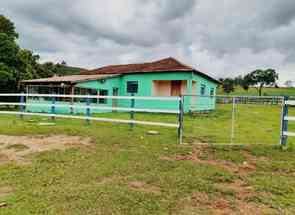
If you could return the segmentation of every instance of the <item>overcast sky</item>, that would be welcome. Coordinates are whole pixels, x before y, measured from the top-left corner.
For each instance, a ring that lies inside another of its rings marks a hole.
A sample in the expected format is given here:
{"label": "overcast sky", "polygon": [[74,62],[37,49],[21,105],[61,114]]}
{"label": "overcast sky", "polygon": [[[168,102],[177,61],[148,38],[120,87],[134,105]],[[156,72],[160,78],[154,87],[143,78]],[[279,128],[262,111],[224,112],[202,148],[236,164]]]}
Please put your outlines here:
{"label": "overcast sky", "polygon": [[258,68],[274,68],[279,72],[281,84],[287,80],[295,80],[295,0],[154,0],[5,0],[0,1],[0,13],[9,17],[15,24],[20,36],[19,41],[22,47],[30,49],[39,54],[43,61],[52,61],[59,62],[64,60],[70,65],[88,68],[94,68],[109,64],[144,62],[172,56],[192,66],[201,71],[217,77],[232,77],[250,72]]}

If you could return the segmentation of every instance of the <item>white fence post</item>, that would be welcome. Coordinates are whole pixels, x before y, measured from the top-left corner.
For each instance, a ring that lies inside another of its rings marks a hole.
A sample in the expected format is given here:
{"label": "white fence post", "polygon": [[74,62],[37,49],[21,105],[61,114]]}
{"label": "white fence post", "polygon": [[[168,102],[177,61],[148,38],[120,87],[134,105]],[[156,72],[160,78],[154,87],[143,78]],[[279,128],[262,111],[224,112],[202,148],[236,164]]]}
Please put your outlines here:
{"label": "white fence post", "polygon": [[281,127],[281,132],[280,145],[283,147],[285,147],[287,144],[288,135],[285,134],[288,132],[288,120],[285,118],[288,117],[288,104],[285,103],[289,100],[289,97],[287,96],[285,96],[283,100],[282,108],[282,112]]}
{"label": "white fence post", "polygon": [[19,107],[21,114],[20,113],[20,118],[23,119],[24,115],[23,114],[25,107],[23,104],[25,103],[25,98],[23,94],[21,94],[20,99],[20,107]]}
{"label": "white fence post", "polygon": [[183,144],[183,126],[184,110],[184,96],[179,96],[179,120],[178,118],[179,124],[178,122],[179,126],[178,131],[179,144]]}
{"label": "white fence post", "polygon": [[235,143],[234,142],[235,132],[235,122],[236,106],[236,97],[233,97],[232,100],[232,104],[233,102],[232,107],[232,116],[231,131],[231,144]]}

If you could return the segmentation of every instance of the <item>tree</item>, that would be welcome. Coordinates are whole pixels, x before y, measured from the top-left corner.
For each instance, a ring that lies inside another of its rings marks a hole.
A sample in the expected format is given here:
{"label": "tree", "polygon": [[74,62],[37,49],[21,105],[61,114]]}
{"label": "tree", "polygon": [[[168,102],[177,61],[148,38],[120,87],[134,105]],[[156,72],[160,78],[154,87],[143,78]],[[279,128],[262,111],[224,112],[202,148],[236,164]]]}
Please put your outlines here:
{"label": "tree", "polygon": [[287,80],[284,84],[285,86],[290,88],[293,87],[293,81],[291,80]]}
{"label": "tree", "polygon": [[7,18],[3,15],[0,14],[0,34],[3,33],[7,35],[11,40],[17,39],[18,38],[18,34],[15,30],[15,27],[13,22],[12,22]]}
{"label": "tree", "polygon": [[4,33],[0,33],[0,62],[6,64],[6,65],[11,67],[15,67],[17,60],[17,54],[19,50],[19,48],[15,41],[11,39],[8,35]]}
{"label": "tree", "polygon": [[234,85],[237,85],[238,87],[238,85],[242,86],[243,82],[243,77],[240,75],[233,79],[234,81]]}
{"label": "tree", "polygon": [[234,92],[234,80],[230,78],[225,78],[227,79],[223,79],[222,84],[223,91],[227,94],[232,93],[230,92]]}
{"label": "tree", "polygon": [[16,81],[16,88],[19,92],[20,86],[20,81],[25,80],[37,78],[39,78],[39,76],[40,66],[38,62],[40,58],[39,55],[35,55],[32,51],[26,49],[22,49],[18,52],[17,57],[17,67],[15,75]]}
{"label": "tree", "polygon": [[4,93],[9,92],[14,89],[12,88],[14,87],[12,83],[14,82],[13,71],[6,65],[2,63],[0,63],[0,92]]}
{"label": "tree", "polygon": [[243,79],[242,83],[240,85],[244,90],[248,91],[249,89],[249,84],[247,83],[248,82]]}
{"label": "tree", "polygon": [[38,73],[41,78],[51,77],[52,76],[56,74],[58,74],[57,66],[54,63],[50,62],[45,62],[47,63],[40,64],[39,71]]}
{"label": "tree", "polygon": [[275,85],[277,80],[278,80],[278,75],[274,69],[268,69],[264,70],[258,69],[248,74],[244,77],[244,81],[246,85],[250,86],[254,86],[258,88],[257,89],[260,97],[262,94],[262,90],[264,86],[271,86]]}

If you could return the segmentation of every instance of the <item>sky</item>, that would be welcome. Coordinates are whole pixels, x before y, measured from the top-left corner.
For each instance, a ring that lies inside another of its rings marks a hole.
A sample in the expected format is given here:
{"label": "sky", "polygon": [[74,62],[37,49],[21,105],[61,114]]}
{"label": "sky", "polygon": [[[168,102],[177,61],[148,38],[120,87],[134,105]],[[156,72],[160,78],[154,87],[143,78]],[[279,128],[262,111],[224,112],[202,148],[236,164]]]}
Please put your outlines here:
{"label": "sky", "polygon": [[287,80],[295,80],[295,0],[289,0],[149,0],[48,0],[44,1],[36,0],[0,0],[0,13],[10,18],[15,24],[20,36],[19,41],[21,47],[29,49],[40,55],[42,61],[49,61],[60,62],[64,60],[69,65],[91,69],[111,64],[119,64],[149,62],[168,57],[173,57],[195,68],[216,78],[225,77],[235,77],[239,75],[244,75],[254,70],[273,68],[279,73],[281,85]]}

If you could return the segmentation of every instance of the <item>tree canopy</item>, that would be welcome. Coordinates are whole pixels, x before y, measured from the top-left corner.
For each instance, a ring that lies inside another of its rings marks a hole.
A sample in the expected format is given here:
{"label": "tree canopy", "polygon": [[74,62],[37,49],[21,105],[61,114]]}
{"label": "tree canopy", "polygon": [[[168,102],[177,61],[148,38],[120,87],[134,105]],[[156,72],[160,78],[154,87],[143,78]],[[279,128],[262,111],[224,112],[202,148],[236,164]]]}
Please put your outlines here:
{"label": "tree canopy", "polygon": [[3,33],[7,35],[11,40],[17,39],[18,38],[18,34],[15,29],[14,23],[10,21],[10,20],[3,15],[0,14],[0,34]]}
{"label": "tree canopy", "polygon": [[258,69],[244,76],[239,76],[235,78],[231,78],[221,79],[223,91],[227,93],[233,92],[235,90],[235,86],[241,86],[244,90],[248,90],[250,86],[252,87],[256,87],[260,96],[262,95],[262,91],[263,87],[268,86],[273,86],[278,87],[276,83],[278,79],[278,73],[273,69],[268,69],[264,70]]}
{"label": "tree canopy", "polygon": [[230,78],[225,78],[227,79],[220,79],[220,80],[222,84],[222,88],[224,92],[224,93],[228,94],[232,92],[234,92],[235,80]]}
{"label": "tree canopy", "polygon": [[252,86],[257,87],[259,94],[260,97],[262,94],[262,90],[264,86],[272,86],[276,85],[276,81],[278,80],[278,75],[274,69],[269,69],[263,70],[259,69],[247,74],[244,78],[244,83],[249,86]]}

